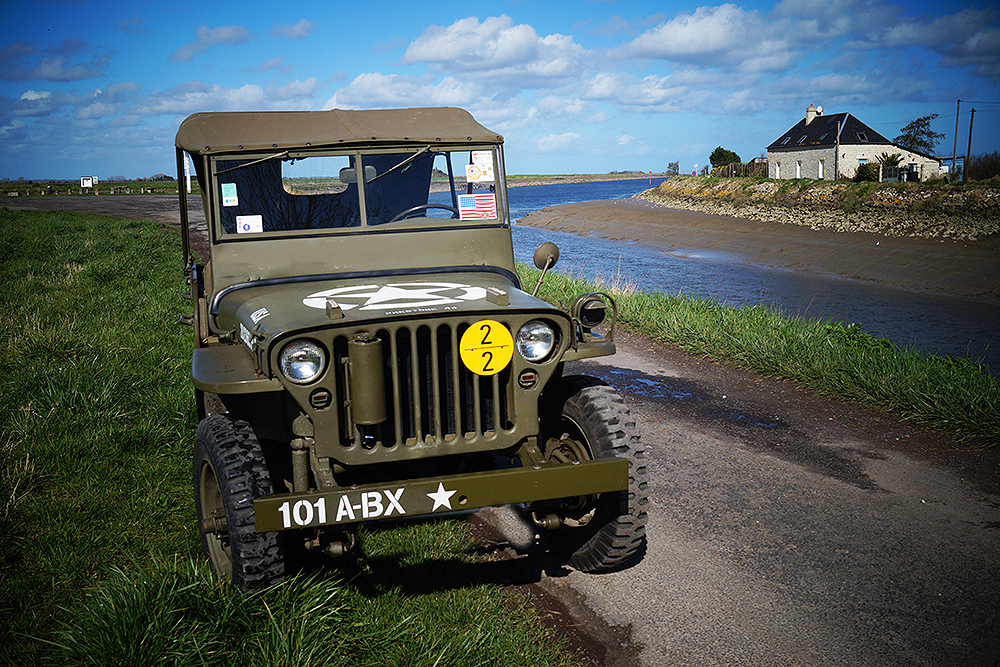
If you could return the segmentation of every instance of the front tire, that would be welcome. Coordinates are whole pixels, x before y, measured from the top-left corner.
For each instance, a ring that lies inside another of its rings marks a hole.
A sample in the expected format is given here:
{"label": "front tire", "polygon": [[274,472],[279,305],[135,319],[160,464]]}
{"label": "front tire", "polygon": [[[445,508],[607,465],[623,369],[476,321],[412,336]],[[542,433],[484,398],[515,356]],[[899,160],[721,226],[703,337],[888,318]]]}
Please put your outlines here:
{"label": "front tire", "polygon": [[201,421],[197,430],[194,450],[193,475],[195,502],[204,552],[213,571],[223,579],[246,591],[262,590],[280,581],[285,576],[285,555],[277,533],[259,533],[255,531],[253,499],[273,493],[273,485],[261,446],[248,422],[234,420],[226,415],[213,415]]}
{"label": "front tire", "polygon": [[567,462],[614,457],[625,458],[629,464],[629,490],[563,500],[537,508],[547,512],[554,510],[563,523],[559,528],[548,532],[549,540],[574,569],[591,573],[613,571],[628,566],[644,550],[646,541],[645,530],[648,502],[648,478],[636,423],[618,391],[595,378],[584,376],[569,376],[559,380],[551,395],[551,413],[546,425],[546,456],[552,461]]}

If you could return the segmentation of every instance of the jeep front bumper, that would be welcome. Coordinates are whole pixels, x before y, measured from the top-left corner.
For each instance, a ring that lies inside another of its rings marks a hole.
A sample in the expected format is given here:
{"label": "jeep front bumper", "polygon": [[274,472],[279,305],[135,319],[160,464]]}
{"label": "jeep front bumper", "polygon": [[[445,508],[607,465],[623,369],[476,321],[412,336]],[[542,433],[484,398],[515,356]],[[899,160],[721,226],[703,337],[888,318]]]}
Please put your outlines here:
{"label": "jeep front bumper", "polygon": [[609,458],[570,464],[547,464],[534,468],[521,468],[366,485],[309,492],[263,496],[254,501],[256,532],[265,532],[363,522],[372,520],[424,516],[454,511],[628,490],[628,463],[625,459]]}

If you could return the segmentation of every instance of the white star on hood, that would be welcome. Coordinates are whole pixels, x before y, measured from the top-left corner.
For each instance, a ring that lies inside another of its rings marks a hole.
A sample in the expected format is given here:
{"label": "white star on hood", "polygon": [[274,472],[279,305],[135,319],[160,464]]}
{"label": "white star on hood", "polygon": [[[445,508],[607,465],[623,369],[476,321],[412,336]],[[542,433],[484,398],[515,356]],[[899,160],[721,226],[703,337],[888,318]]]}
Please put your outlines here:
{"label": "white star on hood", "polygon": [[431,511],[435,511],[440,507],[447,507],[450,511],[452,508],[450,498],[458,491],[454,490],[448,492],[440,481],[437,492],[425,494],[434,501],[434,505]]}

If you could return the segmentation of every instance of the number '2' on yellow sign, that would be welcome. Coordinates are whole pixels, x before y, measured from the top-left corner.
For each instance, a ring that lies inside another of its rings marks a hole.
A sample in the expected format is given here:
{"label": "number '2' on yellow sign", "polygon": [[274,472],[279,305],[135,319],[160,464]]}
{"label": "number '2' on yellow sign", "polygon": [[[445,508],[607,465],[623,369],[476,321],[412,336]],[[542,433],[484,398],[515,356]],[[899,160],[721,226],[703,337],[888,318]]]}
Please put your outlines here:
{"label": "number '2' on yellow sign", "polygon": [[493,375],[501,371],[510,363],[513,356],[513,339],[509,330],[502,324],[493,320],[480,320],[469,327],[464,333],[460,341],[460,354],[462,361],[467,368],[474,373],[485,376]]}

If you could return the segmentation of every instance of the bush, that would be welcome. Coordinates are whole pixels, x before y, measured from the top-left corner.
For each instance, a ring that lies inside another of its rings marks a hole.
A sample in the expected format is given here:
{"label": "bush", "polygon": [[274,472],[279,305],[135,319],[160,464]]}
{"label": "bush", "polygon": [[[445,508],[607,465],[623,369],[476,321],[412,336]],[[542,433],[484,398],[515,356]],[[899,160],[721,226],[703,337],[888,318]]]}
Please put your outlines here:
{"label": "bush", "polygon": [[970,156],[967,168],[967,174],[968,180],[980,181],[987,180],[1000,174],[1000,152],[996,151],[977,156]]}
{"label": "bush", "polygon": [[855,178],[856,182],[878,182],[879,178],[879,165],[876,163],[867,163],[859,166]]}

